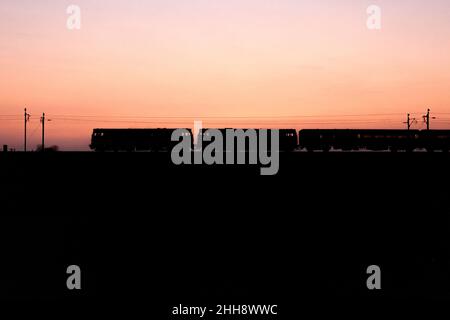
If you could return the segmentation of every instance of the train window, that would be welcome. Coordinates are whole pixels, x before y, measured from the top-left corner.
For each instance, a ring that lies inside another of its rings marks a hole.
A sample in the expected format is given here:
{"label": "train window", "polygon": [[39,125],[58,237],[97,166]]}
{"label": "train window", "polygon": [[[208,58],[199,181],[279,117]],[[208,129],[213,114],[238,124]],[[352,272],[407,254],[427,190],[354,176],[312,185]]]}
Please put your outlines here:
{"label": "train window", "polygon": [[361,134],[358,134],[357,137],[359,140],[361,138]]}

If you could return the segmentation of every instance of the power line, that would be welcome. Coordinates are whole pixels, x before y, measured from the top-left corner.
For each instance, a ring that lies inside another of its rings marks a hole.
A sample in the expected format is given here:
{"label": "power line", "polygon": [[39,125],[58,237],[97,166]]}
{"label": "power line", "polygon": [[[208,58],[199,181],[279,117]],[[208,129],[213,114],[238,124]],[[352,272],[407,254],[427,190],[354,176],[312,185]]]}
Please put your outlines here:
{"label": "power line", "polygon": [[376,116],[382,116],[405,115],[402,113],[381,113],[377,114],[345,114],[337,115],[339,114],[329,115],[269,115],[259,116],[255,115],[239,116],[197,116],[129,116],[107,115],[104,116],[100,115],[70,115],[50,114],[54,118],[112,118],[133,119],[137,118],[148,119],[264,119],[287,118],[317,118],[340,117],[353,117]]}
{"label": "power line", "polygon": [[[315,125],[338,126],[348,125],[350,126],[384,124],[391,124],[398,123],[400,127],[400,119],[393,116],[404,116],[404,113],[360,113],[362,114],[320,115],[293,115],[265,116],[206,116],[202,117],[184,116],[131,116],[109,115],[104,116],[98,115],[70,115],[58,114],[50,115],[51,120],[57,122],[102,123],[115,123],[119,124],[159,126],[172,125],[188,126],[190,122],[197,119],[201,119],[210,126],[227,127],[235,125],[240,126],[290,126],[294,127]],[[20,115],[0,115],[0,121],[21,121]],[[435,121],[437,124],[444,125],[450,123],[450,118],[440,118]],[[28,122],[38,121],[40,119],[28,119]],[[435,113],[438,114],[450,114],[450,113]],[[421,113],[409,113],[412,115]],[[31,135],[32,137],[35,132],[36,128]],[[340,117],[344,119],[335,119]]]}
{"label": "power line", "polygon": [[[189,119],[194,118],[286,118],[309,117],[343,117],[366,116],[377,116],[400,115],[404,115],[404,113],[362,113],[360,114],[336,114],[326,115],[322,114],[312,115],[265,115],[261,116],[257,115],[233,116],[220,115],[202,116],[198,115],[190,116],[156,116],[134,115],[97,115],[55,114],[51,114],[51,116],[56,117],[62,117],[93,118],[91,117],[98,118],[185,118]],[[16,114],[14,115],[0,115],[0,117],[15,117],[20,116]],[[413,114],[421,114],[419,113],[410,113]]]}

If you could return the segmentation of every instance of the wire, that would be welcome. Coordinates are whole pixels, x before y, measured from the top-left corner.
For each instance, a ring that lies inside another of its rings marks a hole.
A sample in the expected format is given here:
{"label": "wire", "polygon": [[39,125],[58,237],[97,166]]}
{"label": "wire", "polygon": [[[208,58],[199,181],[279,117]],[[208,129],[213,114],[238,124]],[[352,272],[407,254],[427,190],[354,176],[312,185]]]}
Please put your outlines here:
{"label": "wire", "polygon": [[31,139],[34,135],[39,127],[39,124],[37,124],[32,131],[28,138],[30,138]]}
{"label": "wire", "polygon": [[[317,115],[268,115],[260,116],[256,115],[236,116],[226,116],[222,115],[208,116],[198,116],[200,115],[192,116],[142,116],[108,115],[86,115],[52,114],[47,114],[47,116],[55,118],[61,117],[64,118],[117,118],[128,119],[132,118],[155,119],[189,119],[202,118],[219,119],[223,118],[228,119],[258,119],[267,118],[271,119],[276,118],[315,118],[342,117],[346,117],[383,116],[406,115],[403,113],[368,113],[366,114],[347,114]],[[0,117],[19,117],[22,115],[0,115]],[[421,113],[409,113],[412,114],[423,114]]]}
{"label": "wire", "polygon": [[255,116],[257,115],[249,116],[184,116],[127,116],[107,115],[103,116],[101,115],[67,115],[49,114],[49,117],[58,118],[110,118],[133,119],[198,119],[196,118],[205,119],[266,119],[289,118],[322,118],[341,117],[345,117],[384,116],[400,115],[404,115],[404,113],[382,113],[378,114],[353,114],[331,115],[277,115]]}
{"label": "wire", "polygon": [[[314,125],[340,126],[345,125],[353,126],[358,125],[387,124],[391,125],[396,124],[401,128],[404,123],[401,119],[393,116],[405,116],[405,113],[366,113],[368,114],[314,115],[290,115],[268,116],[205,116],[201,117],[187,116],[137,116],[103,115],[75,115],[53,114],[47,114],[48,119],[55,123],[62,122],[97,123],[118,123],[134,125],[144,124],[154,126],[177,125],[188,126],[195,120],[201,120],[210,126],[225,127],[229,127],[234,125],[241,126],[289,126],[296,127]],[[4,114],[0,116],[0,121],[23,121],[23,115],[8,115]],[[450,124],[450,118],[446,117],[442,118],[439,117],[431,122],[441,125]],[[414,125],[417,127],[424,127],[424,123],[420,121]],[[433,113],[436,115],[450,115],[450,113]],[[30,122],[40,121],[35,117],[30,119]],[[424,113],[409,113],[412,115],[421,115]],[[340,117],[346,119],[335,119]]]}

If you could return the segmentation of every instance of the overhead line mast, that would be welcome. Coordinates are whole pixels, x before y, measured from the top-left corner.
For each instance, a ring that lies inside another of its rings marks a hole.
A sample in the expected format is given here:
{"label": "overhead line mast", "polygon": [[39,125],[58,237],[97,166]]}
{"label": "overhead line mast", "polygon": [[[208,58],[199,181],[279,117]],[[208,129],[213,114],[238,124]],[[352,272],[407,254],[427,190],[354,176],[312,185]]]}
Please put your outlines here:
{"label": "overhead line mast", "polygon": [[24,152],[27,152],[27,122],[29,122],[30,116],[31,115],[27,113],[27,108],[25,108],[24,111]]}

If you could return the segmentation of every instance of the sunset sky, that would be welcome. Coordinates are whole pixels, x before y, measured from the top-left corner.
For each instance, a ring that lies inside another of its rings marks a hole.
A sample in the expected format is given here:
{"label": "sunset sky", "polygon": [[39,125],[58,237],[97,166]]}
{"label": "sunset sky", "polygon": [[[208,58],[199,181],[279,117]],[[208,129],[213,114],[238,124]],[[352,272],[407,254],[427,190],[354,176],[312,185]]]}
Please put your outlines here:
{"label": "sunset sky", "polygon": [[[212,126],[294,127],[299,128],[323,127],[356,128],[378,127],[402,128],[408,111],[418,118],[430,107],[436,119],[433,127],[450,128],[450,1],[446,0],[222,0],[75,0],[71,2],[59,0],[1,0],[0,5],[0,144],[7,144],[18,149],[22,148],[23,130],[23,110],[26,105],[32,117],[29,124],[30,148],[35,148],[40,138],[39,116],[44,111],[51,121],[47,123],[47,144],[56,144],[67,150],[85,150],[93,127],[186,127],[195,119],[204,121]],[[366,25],[368,7],[374,3],[382,9],[381,30],[369,30]],[[66,9],[71,3],[81,7],[81,30],[68,30]],[[423,128],[421,122],[414,127]]]}

